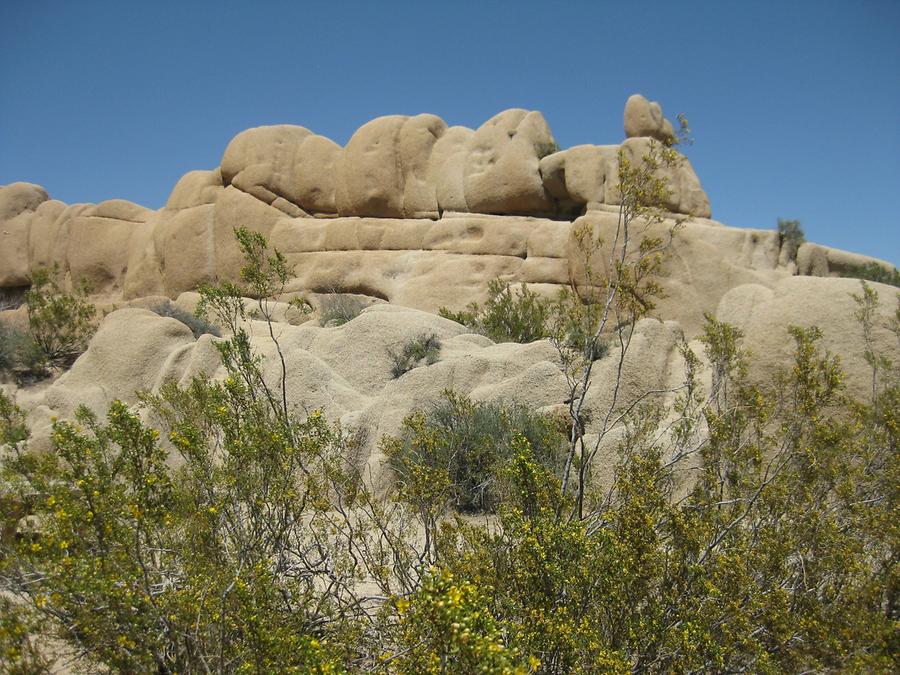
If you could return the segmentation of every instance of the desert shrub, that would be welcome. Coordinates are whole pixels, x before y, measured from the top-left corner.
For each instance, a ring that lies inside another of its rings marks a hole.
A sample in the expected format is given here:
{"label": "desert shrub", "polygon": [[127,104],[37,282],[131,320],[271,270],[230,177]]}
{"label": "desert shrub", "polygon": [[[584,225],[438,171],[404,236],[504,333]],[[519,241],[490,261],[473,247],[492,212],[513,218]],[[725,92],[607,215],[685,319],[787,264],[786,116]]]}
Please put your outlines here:
{"label": "desert shrub", "polygon": [[43,353],[29,334],[0,322],[0,375],[10,375],[20,381],[29,381],[42,378],[47,375],[47,362]]}
{"label": "desert shrub", "polygon": [[549,142],[540,143],[535,146],[535,151],[538,159],[542,159],[542,158],[557,152],[560,150],[560,146],[554,141]]}
{"label": "desert shrub", "polygon": [[85,349],[96,328],[95,322],[96,308],[88,301],[88,287],[81,283],[71,292],[64,291],[57,281],[58,270],[36,269],[32,274],[32,285],[25,295],[31,337],[48,364],[61,367],[69,367]]}
{"label": "desert shrub", "polygon": [[425,334],[406,341],[402,346],[399,351],[389,350],[388,353],[392,363],[391,373],[393,378],[398,378],[424,362],[429,365],[437,361],[440,351],[440,342],[434,334]]}
{"label": "desert shrub", "polygon": [[787,220],[779,218],[777,222],[777,230],[783,245],[787,244],[790,248],[792,256],[796,256],[796,253],[800,246],[806,241],[804,232],[802,228],[799,220]]}
{"label": "desert shrub", "polygon": [[861,265],[856,265],[842,271],[841,276],[891,285],[896,287],[900,287],[900,271],[895,267],[889,269],[879,263],[873,262],[869,262]]}
{"label": "desert shrub", "polygon": [[461,323],[497,342],[511,342],[528,343],[549,336],[548,322],[550,310],[550,303],[537,293],[533,292],[523,283],[514,291],[510,283],[496,278],[488,283],[488,298],[483,306],[472,302],[465,311],[455,313],[445,308],[440,308],[439,312],[442,317]]}
{"label": "desert shrub", "polygon": [[199,338],[202,334],[209,334],[217,337],[221,337],[221,332],[218,327],[202,318],[188,312],[184,310],[170,301],[167,300],[151,308],[154,313],[164,317],[174,318],[182,323],[190,329],[195,338]]}
{"label": "desert shrub", "polygon": [[364,302],[358,298],[343,294],[332,294],[321,298],[319,306],[319,321],[322,326],[340,326],[350,321],[358,316],[365,307]]}
{"label": "desert shrub", "polygon": [[521,405],[492,402],[475,402],[452,392],[445,392],[443,399],[432,407],[412,414],[404,420],[404,431],[401,437],[386,442],[385,449],[402,489],[411,495],[423,488],[432,490],[441,485],[447,485],[445,497],[452,507],[461,511],[492,511],[504,492],[503,468],[513,455],[521,436],[528,442],[531,456],[543,465],[559,469],[564,452],[565,439],[558,421],[529,411]]}
{"label": "desert shrub", "polygon": [[36,618],[23,607],[18,605],[9,598],[0,596],[0,665],[5,673],[12,675],[27,675],[53,672],[51,659],[40,651],[34,637],[34,632],[38,627]]}

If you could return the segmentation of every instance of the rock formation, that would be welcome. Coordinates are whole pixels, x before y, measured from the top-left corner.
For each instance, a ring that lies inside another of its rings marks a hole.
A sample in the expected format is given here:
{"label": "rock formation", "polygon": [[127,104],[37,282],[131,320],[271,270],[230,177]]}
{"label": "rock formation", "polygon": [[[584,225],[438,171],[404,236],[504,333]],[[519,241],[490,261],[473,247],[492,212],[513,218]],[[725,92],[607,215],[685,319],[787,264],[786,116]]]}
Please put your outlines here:
{"label": "rock formation", "polygon": [[[301,127],[284,125],[248,129],[229,142],[218,169],[186,173],[175,185],[164,208],[154,211],[122,200],[70,205],[52,199],[40,186],[17,182],[0,189],[0,298],[21,296],[35,268],[55,265],[68,281],[87,279],[101,304],[133,307],[111,313],[76,366],[43,392],[18,394],[35,427],[47,429],[51,415],[67,415],[82,401],[101,411],[115,396],[131,401],[136,388],[157,388],[164,378],[218,372],[210,336],[195,340],[184,326],[141,309],[164,295],[191,309],[191,292],[204,282],[236,278],[242,260],[232,232],[241,225],[263,233],[296,269],[287,292],[356,293],[378,303],[341,329],[283,324],[292,391],[298,405],[323,408],[334,418],[392,433],[412,407],[453,386],[478,398],[524,398],[533,408],[558,405],[565,393],[553,349],[546,342],[529,345],[497,345],[433,314],[443,305],[455,310],[484,299],[488,281],[497,277],[549,294],[585,279],[586,262],[572,234],[583,227],[609,242],[617,221],[619,152],[636,162],[654,142],[670,142],[674,132],[658,105],[636,95],[628,99],[624,114],[625,139],[621,145],[580,145],[559,151],[541,113],[515,109],[499,113],[476,130],[449,126],[435,115],[381,117],[362,126],[344,147]],[[790,344],[786,324],[825,327],[825,345],[849,356],[852,386],[864,391],[861,333],[854,328],[851,294],[859,287],[855,280],[828,278],[872,259],[808,243],[789,253],[774,230],[728,228],[710,219],[709,201],[687,160],[668,172],[671,218],[661,226],[660,233],[682,216],[691,216],[672,244],[663,282],[666,292],[653,319],[642,322],[629,360],[628,387],[663,386],[682,372],[675,340],[697,335],[706,313],[714,313],[744,329],[761,378],[782,363]],[[432,332],[444,341],[440,362],[391,381],[385,350],[424,331]],[[604,366],[596,368],[592,398],[606,397]],[[879,328],[874,339],[891,349],[890,336]]]}

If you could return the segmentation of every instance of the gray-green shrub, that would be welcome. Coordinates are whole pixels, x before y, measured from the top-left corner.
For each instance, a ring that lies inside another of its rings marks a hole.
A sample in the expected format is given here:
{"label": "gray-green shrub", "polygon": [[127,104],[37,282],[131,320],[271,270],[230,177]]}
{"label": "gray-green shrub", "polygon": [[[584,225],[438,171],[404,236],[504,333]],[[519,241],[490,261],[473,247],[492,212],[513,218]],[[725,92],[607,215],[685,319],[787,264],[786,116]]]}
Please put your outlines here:
{"label": "gray-green shrub", "polygon": [[449,503],[456,509],[465,512],[491,512],[505,493],[504,470],[517,451],[517,439],[524,437],[534,460],[558,474],[565,456],[566,439],[558,420],[533,412],[518,403],[478,402],[448,390],[441,400],[428,409],[413,413],[404,420],[404,430],[398,438],[388,440],[383,447],[401,486],[422,467],[432,470],[446,471]]}
{"label": "gray-green shrub", "polygon": [[879,263],[873,262],[853,266],[841,272],[841,276],[876,282],[894,286],[900,288],[900,272],[896,267],[889,269]]}
{"label": "gray-green shrub", "polygon": [[323,297],[320,301],[319,308],[319,321],[321,326],[340,326],[350,321],[358,316],[366,306],[359,298],[342,294],[334,294]]}
{"label": "gray-green shrub", "polygon": [[433,334],[423,334],[404,343],[399,351],[387,350],[392,363],[391,373],[393,378],[398,378],[423,363],[429,365],[437,361],[440,351],[440,340]]}
{"label": "gray-green shrub", "polygon": [[217,337],[221,337],[221,331],[217,326],[181,308],[170,301],[167,300],[151,308],[152,311],[161,316],[166,317],[173,318],[181,322],[191,330],[195,339],[204,334],[209,334]]}
{"label": "gray-green shrub", "polygon": [[548,323],[552,304],[539,294],[531,291],[524,282],[514,291],[512,285],[507,281],[496,279],[488,283],[488,298],[483,306],[476,303],[470,303],[466,310],[461,312],[453,312],[443,307],[438,310],[441,316],[462,324],[486,336],[495,342],[509,342],[528,343],[550,336]]}
{"label": "gray-green shrub", "polygon": [[69,367],[84,350],[96,329],[95,317],[97,308],[88,300],[89,289],[85,283],[78,284],[71,292],[63,290],[58,281],[58,268],[38,269],[32,273],[32,284],[24,296],[29,322],[30,335],[47,364],[59,367]]}

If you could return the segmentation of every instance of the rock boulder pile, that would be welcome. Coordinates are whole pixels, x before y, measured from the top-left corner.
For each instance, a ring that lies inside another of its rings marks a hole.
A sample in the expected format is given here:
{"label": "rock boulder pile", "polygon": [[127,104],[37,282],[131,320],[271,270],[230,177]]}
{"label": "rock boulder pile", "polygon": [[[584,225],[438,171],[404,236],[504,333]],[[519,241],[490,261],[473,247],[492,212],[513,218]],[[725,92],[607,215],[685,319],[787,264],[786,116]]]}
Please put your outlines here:
{"label": "rock boulder pile", "polygon": [[[36,268],[55,266],[68,282],[88,280],[100,305],[123,308],[108,315],[90,347],[69,372],[47,388],[17,393],[36,428],[48,429],[51,415],[67,415],[82,401],[100,411],[115,397],[132,400],[135,389],[156,389],[165,378],[183,380],[201,372],[221,374],[210,335],[195,340],[186,326],[142,309],[169,297],[191,311],[201,283],[236,279],[242,260],[232,232],[239,226],[262,232],[296,269],[287,294],[350,293],[366,297],[368,309],[344,327],[296,326],[281,312],[292,390],[298,405],[323,408],[333,417],[393,434],[404,414],[449,386],[479,398],[518,398],[539,409],[561,405],[566,391],[552,347],[546,341],[529,345],[498,345],[434,314],[442,305],[455,310],[485,298],[488,280],[500,278],[548,295],[567,286],[589,295],[584,279],[603,277],[604,254],[587,261],[574,233],[586,230],[607,243],[613,240],[618,218],[618,166],[620,154],[637,163],[655,142],[670,143],[675,132],[658,105],[637,94],[628,99],[624,116],[625,140],[619,145],[580,145],[560,151],[541,113],[517,109],[503,111],[475,130],[450,126],[434,115],[380,117],[362,126],[344,147],[301,127],[286,125],[252,128],[231,139],[217,169],[189,172],[178,181],[163,209],[151,210],[123,200],[68,205],[51,198],[41,186],[18,182],[0,188],[0,320],[22,321],[18,302]],[[687,159],[668,173],[670,219],[643,235],[665,235],[678,218],[690,217],[670,245],[662,280],[665,291],[652,319],[643,321],[625,372],[628,391],[669,386],[683,371],[675,343],[696,338],[708,312],[734,323],[746,333],[759,377],[769,377],[790,352],[787,324],[823,327],[826,346],[847,356],[856,393],[864,393],[867,383],[861,334],[853,322],[855,280],[830,278],[856,266],[881,261],[808,243],[795,249],[770,229],[733,229],[711,220],[709,201]],[[426,331],[444,341],[439,362],[391,380],[386,351]],[[896,341],[886,328],[896,289],[878,286],[885,302],[872,339],[896,354]],[[603,402],[611,374],[598,365],[591,396]],[[259,349],[266,349],[266,335],[259,331]]]}

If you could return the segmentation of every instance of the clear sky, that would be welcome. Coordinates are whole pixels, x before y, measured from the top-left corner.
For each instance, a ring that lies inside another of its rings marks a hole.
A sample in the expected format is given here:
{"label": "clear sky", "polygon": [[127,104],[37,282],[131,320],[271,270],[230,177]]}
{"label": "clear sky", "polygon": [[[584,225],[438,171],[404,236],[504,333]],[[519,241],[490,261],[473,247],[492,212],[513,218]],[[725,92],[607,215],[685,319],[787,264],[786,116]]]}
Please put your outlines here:
{"label": "clear sky", "polygon": [[431,112],[454,124],[476,127],[501,110],[514,107],[542,110],[560,146],[622,141],[622,110],[628,94],[639,92],[660,103],[670,119],[680,110],[689,118],[696,144],[686,150],[712,203],[713,217],[732,226],[774,228],[777,217],[801,219],[809,240],[877,256],[900,265],[900,0],[851,0],[620,2],[371,1],[367,2],[98,1],[0,0],[0,184],[21,180],[42,184],[52,196],[67,202],[94,202],[120,197],[159,209],[179,176],[192,169],[216,167],[230,138],[247,127],[278,123],[299,124],[344,144],[358,126],[379,115]]}

